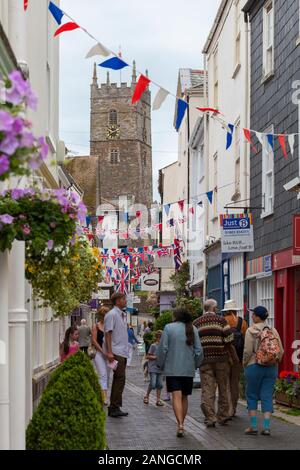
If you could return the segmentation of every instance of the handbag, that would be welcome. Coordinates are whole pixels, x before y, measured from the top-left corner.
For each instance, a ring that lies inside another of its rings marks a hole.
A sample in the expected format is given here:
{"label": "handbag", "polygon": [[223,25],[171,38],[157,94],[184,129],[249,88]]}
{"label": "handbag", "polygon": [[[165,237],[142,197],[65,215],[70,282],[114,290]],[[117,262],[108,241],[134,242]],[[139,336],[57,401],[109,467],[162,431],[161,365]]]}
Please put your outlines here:
{"label": "handbag", "polygon": [[95,358],[97,352],[96,347],[92,344],[91,343],[88,347],[87,352],[88,357],[92,360],[93,359]]}

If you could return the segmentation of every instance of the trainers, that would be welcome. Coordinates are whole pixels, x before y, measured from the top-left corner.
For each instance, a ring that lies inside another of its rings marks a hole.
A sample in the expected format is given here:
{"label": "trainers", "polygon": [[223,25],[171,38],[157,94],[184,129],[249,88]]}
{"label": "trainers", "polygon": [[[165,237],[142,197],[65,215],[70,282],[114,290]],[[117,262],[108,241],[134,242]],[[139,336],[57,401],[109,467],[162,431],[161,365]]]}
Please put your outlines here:
{"label": "trainers", "polygon": [[271,436],[271,433],[269,429],[264,429],[261,431],[261,435],[266,436]]}
{"label": "trainers", "polygon": [[246,429],[245,432],[246,435],[256,435],[258,434],[258,430],[256,429],[254,429],[250,427]]}

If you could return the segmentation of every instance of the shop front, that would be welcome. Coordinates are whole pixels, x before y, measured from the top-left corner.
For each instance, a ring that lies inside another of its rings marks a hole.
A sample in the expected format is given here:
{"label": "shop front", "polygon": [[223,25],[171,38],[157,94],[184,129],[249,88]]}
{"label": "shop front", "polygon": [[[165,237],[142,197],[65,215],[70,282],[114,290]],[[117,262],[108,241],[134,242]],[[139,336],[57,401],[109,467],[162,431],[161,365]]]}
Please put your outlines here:
{"label": "shop front", "polygon": [[295,357],[296,341],[300,341],[300,255],[294,254],[295,250],[292,248],[273,254],[273,263],[274,281],[275,287],[274,291],[275,307],[275,325],[282,339],[285,352],[282,367],[286,370],[298,370],[299,365],[293,362],[293,354]]}

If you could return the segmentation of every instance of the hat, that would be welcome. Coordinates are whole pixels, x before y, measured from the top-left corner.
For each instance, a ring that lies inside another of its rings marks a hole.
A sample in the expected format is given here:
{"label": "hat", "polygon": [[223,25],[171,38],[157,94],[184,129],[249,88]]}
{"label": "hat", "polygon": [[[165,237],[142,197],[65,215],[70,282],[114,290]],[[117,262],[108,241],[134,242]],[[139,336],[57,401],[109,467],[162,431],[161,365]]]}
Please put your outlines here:
{"label": "hat", "polygon": [[258,306],[253,309],[248,309],[249,311],[253,313],[262,320],[266,320],[267,319],[269,314],[268,315],[268,310],[263,306]]}
{"label": "hat", "polygon": [[227,300],[224,304],[224,309],[223,307],[222,312],[231,311],[236,311],[240,310],[237,306],[237,304],[235,300]]}

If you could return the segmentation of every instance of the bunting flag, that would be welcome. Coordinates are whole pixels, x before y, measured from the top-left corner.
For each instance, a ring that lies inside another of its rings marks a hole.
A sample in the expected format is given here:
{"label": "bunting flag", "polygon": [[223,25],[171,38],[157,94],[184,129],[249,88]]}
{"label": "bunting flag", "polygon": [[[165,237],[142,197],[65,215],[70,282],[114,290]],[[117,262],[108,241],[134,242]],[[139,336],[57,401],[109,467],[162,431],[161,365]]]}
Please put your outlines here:
{"label": "bunting flag", "polygon": [[141,216],[141,211],[136,211],[136,218],[140,218]]}
{"label": "bunting flag", "polygon": [[284,157],[285,158],[287,159],[288,157],[286,146],[286,144],[285,135],[279,135],[278,138],[278,140],[282,149]]}
{"label": "bunting flag", "polygon": [[177,114],[175,127],[178,132],[179,129],[181,124],[184,117],[186,111],[188,107],[188,103],[185,101],[179,98],[177,98]]}
{"label": "bunting flag", "polygon": [[129,271],[125,272],[125,270],[123,269],[116,269],[114,270],[115,276],[116,292],[128,295],[129,291]]}
{"label": "bunting flag", "polygon": [[124,219],[124,221],[127,225],[129,222],[129,215],[126,211],[123,215]]}
{"label": "bunting flag", "polygon": [[227,136],[226,149],[227,150],[231,147],[233,138],[234,126],[233,124],[228,124],[228,126],[229,132],[227,132]]}
{"label": "bunting flag", "polygon": [[170,93],[166,90],[160,87],[156,95],[153,104],[153,108],[152,106],[153,111],[160,109],[163,103],[166,99],[169,94]]}
{"label": "bunting flag", "polygon": [[24,10],[26,11],[28,7],[29,0],[24,0]]}
{"label": "bunting flag", "polygon": [[132,98],[132,104],[134,104],[140,100],[142,95],[149,85],[150,84],[150,80],[145,76],[144,75],[140,75],[139,79],[136,85]]}
{"label": "bunting flag", "polygon": [[256,153],[257,153],[257,149],[253,143],[251,139],[251,131],[249,129],[245,128],[243,129],[244,135],[245,137],[248,142],[251,146],[253,151]]}
{"label": "bunting flag", "polygon": [[170,211],[171,204],[165,204],[164,207],[167,217],[168,216]]}
{"label": "bunting flag", "polygon": [[274,153],[274,135],[272,134],[267,134],[267,138],[268,142],[271,147]]}
{"label": "bunting flag", "polygon": [[103,221],[105,216],[101,215],[103,216],[98,216],[98,222],[101,224]]}
{"label": "bunting flag", "polygon": [[54,35],[54,37],[56,37],[62,33],[67,31],[71,31],[80,28],[79,25],[73,22],[69,22],[64,24],[59,28],[57,29]]}
{"label": "bunting flag", "polygon": [[213,191],[210,191],[206,193],[208,199],[210,203],[211,204],[212,204],[213,198]]}
{"label": "bunting flag", "polygon": [[179,207],[181,211],[182,213],[184,209],[184,200],[181,200],[179,201],[178,202]]}
{"label": "bunting flag", "polygon": [[113,57],[109,59],[108,59],[103,62],[97,65],[101,66],[99,67],[109,68],[113,70],[120,70],[128,66],[128,64],[118,57]]}
{"label": "bunting flag", "polygon": [[86,225],[88,228],[91,223],[91,218],[92,217],[88,216],[86,218]]}
{"label": "bunting flag", "polygon": [[178,271],[182,265],[182,262],[180,252],[180,242],[178,239],[174,239],[174,256],[175,270]]}
{"label": "bunting flag", "polygon": [[291,153],[292,158],[294,154],[295,139],[295,136],[296,135],[292,134],[288,136],[288,140]]}
{"label": "bunting flag", "polygon": [[197,107],[198,110],[204,113],[207,112],[211,112],[217,114],[221,114],[219,110],[212,108],[208,107],[200,108],[202,107]]}
{"label": "bunting flag", "polygon": [[64,14],[61,9],[57,7],[54,3],[50,1],[49,6],[49,10],[58,24],[60,25]]}
{"label": "bunting flag", "polygon": [[196,213],[195,212],[194,207],[190,207],[192,208],[189,208],[189,212],[192,214]]}
{"label": "bunting flag", "polygon": [[200,201],[196,204],[199,205],[202,209],[203,207],[203,203],[204,202]]}
{"label": "bunting flag", "polygon": [[258,139],[261,144],[263,149],[266,149],[267,142],[266,141],[266,136],[267,138],[266,134],[260,133],[261,132],[256,132],[256,135]]}
{"label": "bunting flag", "polygon": [[173,227],[174,225],[174,219],[173,218],[168,220],[167,221],[166,223],[167,227]]}
{"label": "bunting flag", "polygon": [[98,55],[106,57],[110,55],[111,53],[107,48],[100,43],[98,43],[90,49],[85,58],[90,58]]}

